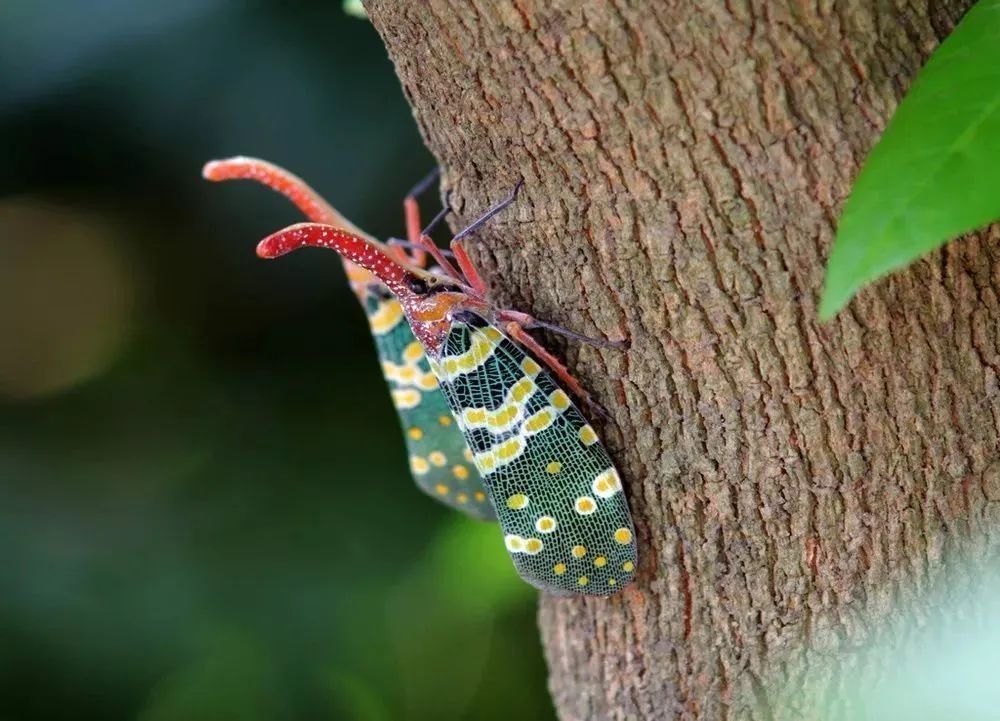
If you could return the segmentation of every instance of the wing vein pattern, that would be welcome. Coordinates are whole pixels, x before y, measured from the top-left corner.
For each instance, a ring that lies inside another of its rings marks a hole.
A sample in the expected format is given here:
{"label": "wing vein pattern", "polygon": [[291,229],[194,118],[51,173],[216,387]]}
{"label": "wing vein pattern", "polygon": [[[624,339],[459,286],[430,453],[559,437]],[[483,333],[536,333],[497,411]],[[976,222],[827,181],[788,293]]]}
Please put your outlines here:
{"label": "wing vein pattern", "polygon": [[512,340],[478,314],[464,311],[452,324],[438,357],[430,361],[471,452],[496,512],[507,549],[519,574],[532,585],[555,594],[611,595],[633,580],[637,559],[634,529],[618,472],[595,432],[553,377]]}
{"label": "wing vein pattern", "polygon": [[364,301],[365,309],[385,378],[403,430],[412,475],[418,487],[436,500],[476,518],[494,521],[495,514],[464,438],[440,389],[438,380],[432,372],[422,345],[417,340],[404,316],[400,303],[382,286],[369,285]]}

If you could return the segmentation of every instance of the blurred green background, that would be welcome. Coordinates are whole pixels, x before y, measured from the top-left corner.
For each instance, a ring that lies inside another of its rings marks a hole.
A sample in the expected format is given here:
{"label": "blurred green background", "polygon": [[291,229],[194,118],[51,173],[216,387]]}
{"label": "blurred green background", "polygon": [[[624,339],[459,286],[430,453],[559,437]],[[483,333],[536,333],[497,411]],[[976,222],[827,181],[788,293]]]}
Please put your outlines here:
{"label": "blurred green background", "polygon": [[380,41],[368,23],[345,15],[336,1],[297,2],[5,0],[0,3],[0,541],[0,720],[97,719],[549,719],[552,715],[534,617],[535,593],[515,578],[495,528],[457,517],[418,492],[408,477],[404,449],[362,314],[346,287],[336,256],[313,250],[266,264],[252,252],[259,237],[300,218],[285,201],[250,183],[211,185],[198,175],[203,161],[242,152],[281,163],[306,178],[356,223],[379,236],[402,235],[401,198],[432,167]]}

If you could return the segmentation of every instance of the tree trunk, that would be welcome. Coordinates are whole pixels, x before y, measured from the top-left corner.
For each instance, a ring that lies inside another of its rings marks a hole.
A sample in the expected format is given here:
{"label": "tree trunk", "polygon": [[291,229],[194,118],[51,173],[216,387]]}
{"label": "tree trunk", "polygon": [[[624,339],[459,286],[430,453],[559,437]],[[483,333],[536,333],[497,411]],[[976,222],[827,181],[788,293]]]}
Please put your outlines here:
{"label": "tree trunk", "polygon": [[[867,646],[904,613],[959,594],[993,550],[1000,513],[1000,338],[1000,249],[996,230],[963,239],[867,290],[829,325],[815,319],[824,266],[841,207],[863,160],[923,62],[972,4],[970,0],[846,0],[837,3],[790,0],[420,0],[367,0],[368,13],[387,46],[429,148],[439,158],[459,228],[525,178],[519,202],[476,234],[469,247],[500,302],[589,334],[632,341],[626,352],[554,343],[614,420],[594,419],[625,478],[640,545],[640,580],[613,600],[541,598],[540,623],[557,711],[563,719],[801,719],[814,699],[836,697],[847,669],[881,670]],[[973,566],[952,561],[960,552]]]}

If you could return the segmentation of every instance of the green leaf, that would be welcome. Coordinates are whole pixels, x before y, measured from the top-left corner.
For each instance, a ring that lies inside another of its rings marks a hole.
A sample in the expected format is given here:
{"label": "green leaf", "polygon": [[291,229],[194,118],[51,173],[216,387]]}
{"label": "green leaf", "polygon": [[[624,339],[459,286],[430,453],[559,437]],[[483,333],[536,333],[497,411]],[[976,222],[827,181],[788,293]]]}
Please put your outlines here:
{"label": "green leaf", "polygon": [[363,19],[368,19],[367,13],[360,0],[344,0],[342,7],[344,12],[349,15]]}
{"label": "green leaf", "polygon": [[1000,0],[981,0],[971,9],[953,33],[931,57],[895,113],[879,143],[872,150],[846,204],[829,261],[819,317],[825,320],[840,310],[863,285],[905,265],[956,236],[1000,218]]}

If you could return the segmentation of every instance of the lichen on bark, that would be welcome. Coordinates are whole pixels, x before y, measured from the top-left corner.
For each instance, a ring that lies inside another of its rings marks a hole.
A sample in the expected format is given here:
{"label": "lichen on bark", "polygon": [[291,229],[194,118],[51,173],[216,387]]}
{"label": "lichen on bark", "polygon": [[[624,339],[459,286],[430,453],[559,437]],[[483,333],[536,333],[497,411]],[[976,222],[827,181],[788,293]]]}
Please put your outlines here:
{"label": "lichen on bark", "polygon": [[844,684],[843,670],[884,664],[864,650],[904,613],[975,584],[975,565],[993,559],[1000,512],[1000,303],[998,229],[971,235],[865,291],[829,325],[815,320],[823,266],[850,182],[924,60],[972,3],[968,0],[873,2],[569,0],[366,0],[366,7],[391,56],[424,137],[443,168],[458,228],[525,178],[518,204],[475,236],[469,248],[500,301],[589,334],[630,340],[627,352],[554,344],[613,417],[600,428],[625,477],[642,549],[640,582],[614,600],[542,598],[539,618],[557,710],[563,719],[803,718]]}

